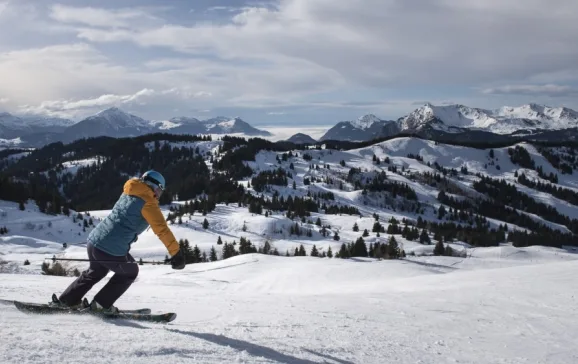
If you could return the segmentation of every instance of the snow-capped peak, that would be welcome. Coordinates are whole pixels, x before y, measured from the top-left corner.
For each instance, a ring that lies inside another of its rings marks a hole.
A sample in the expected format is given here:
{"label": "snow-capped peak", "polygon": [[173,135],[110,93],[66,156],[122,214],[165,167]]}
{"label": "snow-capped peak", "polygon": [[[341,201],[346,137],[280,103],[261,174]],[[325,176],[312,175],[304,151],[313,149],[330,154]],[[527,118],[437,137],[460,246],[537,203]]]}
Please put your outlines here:
{"label": "snow-capped peak", "polygon": [[439,130],[450,131],[460,128],[482,130],[500,134],[506,134],[525,129],[545,129],[554,130],[578,127],[578,112],[565,108],[555,108],[534,104],[529,104],[516,107],[505,106],[496,110],[489,110],[469,107],[462,105],[453,105],[435,106],[428,103],[409,114],[398,121],[401,130],[417,130],[429,126]]}
{"label": "snow-capped peak", "polygon": [[355,120],[351,121],[350,122],[351,125],[356,128],[364,130],[369,128],[375,123],[381,122],[382,120],[372,114],[368,114],[363,116],[362,116]]}
{"label": "snow-capped peak", "polygon": [[128,127],[134,126],[135,127],[150,127],[150,122],[143,119],[134,115],[127,113],[120,109],[116,107],[112,107],[102,111],[93,116],[87,119],[101,119],[113,125]]}

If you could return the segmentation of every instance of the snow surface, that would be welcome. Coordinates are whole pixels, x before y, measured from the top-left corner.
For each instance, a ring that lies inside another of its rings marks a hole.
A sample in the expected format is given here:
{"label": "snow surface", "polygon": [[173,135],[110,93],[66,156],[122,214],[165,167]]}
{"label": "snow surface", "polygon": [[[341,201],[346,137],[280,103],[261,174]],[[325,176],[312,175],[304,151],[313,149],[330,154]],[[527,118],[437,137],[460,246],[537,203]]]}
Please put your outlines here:
{"label": "snow surface", "polygon": [[[575,338],[578,321],[574,312],[578,266],[575,261],[562,259],[558,262],[472,270],[460,269],[440,261],[436,264],[408,261],[334,260],[305,257],[276,257],[252,254],[221,261],[187,266],[183,271],[172,271],[169,266],[141,266],[139,278],[118,302],[118,306],[129,308],[148,307],[155,311],[174,311],[178,316],[175,322],[165,325],[118,321],[105,321],[89,316],[61,315],[42,316],[22,313],[10,305],[0,305],[0,350],[5,363],[34,363],[43,357],[55,362],[108,363],[157,363],[161,362],[246,363],[575,363],[578,357]],[[0,274],[1,298],[43,302],[54,292],[61,292],[74,279],[36,275]],[[91,295],[106,283],[106,279],[91,290]]]}
{"label": "snow surface", "polygon": [[69,173],[73,175],[75,175],[77,172],[79,168],[89,166],[97,163],[98,162],[98,158],[88,158],[86,159],[80,160],[76,160],[64,162],[63,161],[62,165],[64,168],[64,173]]}

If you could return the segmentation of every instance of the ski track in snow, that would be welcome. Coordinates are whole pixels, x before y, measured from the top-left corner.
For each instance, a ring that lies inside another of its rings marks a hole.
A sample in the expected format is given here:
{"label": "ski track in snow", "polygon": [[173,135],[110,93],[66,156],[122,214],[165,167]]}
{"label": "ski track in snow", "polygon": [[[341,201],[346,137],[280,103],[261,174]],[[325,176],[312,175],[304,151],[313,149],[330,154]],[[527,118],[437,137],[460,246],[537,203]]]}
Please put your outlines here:
{"label": "ski track in snow", "polygon": [[[199,264],[174,273],[167,266],[141,267],[141,275],[131,289],[119,300],[118,305],[126,308],[149,307],[156,311],[175,311],[179,315],[174,322],[164,325],[133,322],[124,320],[108,321],[89,316],[25,314],[8,305],[0,305],[0,358],[3,363],[28,363],[49,358],[52,362],[115,363],[201,362],[206,363],[240,362],[249,363],[572,363],[578,360],[575,337],[578,320],[573,313],[576,302],[575,276],[578,272],[577,262],[520,266],[498,269],[456,270],[443,274],[432,274],[426,266],[402,262],[360,262],[335,260],[330,263],[313,258],[255,257],[251,255],[237,257],[221,262]],[[72,278],[14,275],[0,275],[0,288],[3,298],[40,301],[65,288]],[[212,265],[229,266],[228,269],[212,270]],[[200,269],[204,269],[192,275],[187,274],[190,268]],[[285,274],[284,270],[293,271],[296,275]]]}

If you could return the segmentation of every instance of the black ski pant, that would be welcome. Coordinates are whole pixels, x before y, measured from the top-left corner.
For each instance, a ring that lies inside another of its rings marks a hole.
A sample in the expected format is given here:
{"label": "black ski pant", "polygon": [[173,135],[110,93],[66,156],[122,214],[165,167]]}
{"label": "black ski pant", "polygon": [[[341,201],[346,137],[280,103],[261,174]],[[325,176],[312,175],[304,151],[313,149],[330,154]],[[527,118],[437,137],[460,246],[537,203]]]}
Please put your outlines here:
{"label": "black ski pant", "polygon": [[94,300],[104,308],[110,308],[114,303],[131,285],[135,280],[138,275],[139,269],[138,265],[130,254],[126,256],[112,256],[96,248],[91,243],[87,243],[87,251],[90,262],[89,268],[81,273],[81,274],[59,297],[60,301],[68,305],[73,305],[80,304],[83,298],[90,289],[107,275],[109,271],[113,271],[114,274],[102,289],[94,296]]}

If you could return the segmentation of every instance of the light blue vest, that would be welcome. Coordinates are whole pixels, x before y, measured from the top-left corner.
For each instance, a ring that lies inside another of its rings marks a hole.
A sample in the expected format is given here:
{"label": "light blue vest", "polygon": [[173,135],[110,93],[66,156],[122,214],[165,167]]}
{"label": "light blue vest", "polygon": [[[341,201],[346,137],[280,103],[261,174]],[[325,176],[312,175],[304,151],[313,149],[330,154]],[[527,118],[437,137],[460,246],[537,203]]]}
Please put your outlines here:
{"label": "light blue vest", "polygon": [[130,249],[131,245],[137,238],[149,225],[142,215],[142,209],[145,204],[144,200],[138,197],[126,194],[122,194],[114,206],[110,214],[102,221],[97,226],[88,236],[88,241],[94,245],[97,249],[114,256],[123,256],[127,255]]}

